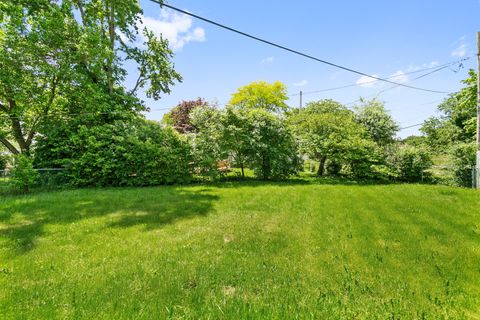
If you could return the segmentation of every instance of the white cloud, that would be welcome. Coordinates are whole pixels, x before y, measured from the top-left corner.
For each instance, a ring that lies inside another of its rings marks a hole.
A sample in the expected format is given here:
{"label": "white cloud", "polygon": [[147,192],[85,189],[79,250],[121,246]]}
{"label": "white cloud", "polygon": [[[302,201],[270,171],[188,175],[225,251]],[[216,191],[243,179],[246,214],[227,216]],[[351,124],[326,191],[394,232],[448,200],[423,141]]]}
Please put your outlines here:
{"label": "white cloud", "polygon": [[429,63],[425,63],[421,65],[411,65],[404,71],[407,72],[414,72],[419,70],[433,68],[438,66],[440,62],[436,61],[432,61]]}
{"label": "white cloud", "polygon": [[403,84],[409,81],[409,76],[402,71],[400,70],[388,77],[390,81]]}
{"label": "white cloud", "polygon": [[[367,76],[362,76],[357,80],[356,84],[362,87],[368,88],[373,87],[377,84],[378,80],[375,79]],[[371,75],[374,77],[380,77],[377,75]]]}
{"label": "white cloud", "polygon": [[272,56],[271,56],[269,57],[268,57],[260,61],[262,62],[259,63],[264,64],[269,64],[274,62],[275,60],[276,59]]}
{"label": "white cloud", "polygon": [[465,43],[461,43],[456,49],[451,52],[451,56],[456,57],[457,57],[461,58],[465,56],[467,52],[467,45]]}
{"label": "white cloud", "polygon": [[466,43],[466,36],[462,36],[461,38],[454,43],[453,42],[452,46],[454,45],[457,47],[451,52],[451,56],[456,57],[462,58],[466,55],[468,50],[468,46]]}
{"label": "white cloud", "polygon": [[142,16],[142,21],[139,25],[140,29],[146,28],[152,31],[155,35],[159,36],[161,35],[168,40],[172,50],[177,51],[183,48],[188,42],[202,42],[206,40],[205,35],[205,30],[200,27],[192,28],[192,18],[186,15],[176,13],[169,10],[162,10],[159,18],[155,18],[147,16]]}
{"label": "white cloud", "polygon": [[295,83],[293,83],[293,86],[298,87],[306,86],[308,83],[308,81],[306,80],[302,80],[302,81]]}

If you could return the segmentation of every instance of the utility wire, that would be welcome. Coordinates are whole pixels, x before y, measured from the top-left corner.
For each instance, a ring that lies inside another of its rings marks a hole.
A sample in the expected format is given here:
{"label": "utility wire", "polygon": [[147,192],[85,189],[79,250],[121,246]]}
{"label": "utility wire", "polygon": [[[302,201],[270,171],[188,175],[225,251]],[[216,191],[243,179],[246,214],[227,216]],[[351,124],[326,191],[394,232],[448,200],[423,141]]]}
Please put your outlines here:
{"label": "utility wire", "polygon": [[399,128],[399,131],[402,130],[411,128],[420,126],[424,124],[425,123],[420,123],[416,124],[404,127]]}
{"label": "utility wire", "polygon": [[176,11],[195,18],[214,25],[227,30],[241,35],[266,44],[298,55],[321,63],[353,73],[371,78],[380,81],[412,89],[434,93],[446,94],[447,92],[428,89],[407,85],[389,80],[387,79],[374,76],[368,74],[354,69],[324,60],[313,56],[264,39],[258,37],[241,31],[225,25],[200,16],[189,12],[161,2],[157,0],[150,0],[150,1],[158,4],[162,7],[166,7]]}
{"label": "utility wire", "polygon": [[[437,66],[437,68],[436,69],[432,71],[414,78],[414,79],[407,81],[411,82],[427,76],[445,69],[450,66],[446,65],[443,65],[445,66]],[[401,85],[395,85],[388,88],[384,89],[380,91],[375,94],[367,96],[366,98],[370,98],[373,97],[377,98],[383,93],[387,91],[391,90],[400,86]],[[361,98],[354,101],[344,104],[347,105],[351,105],[361,101],[364,98]],[[444,92],[447,94],[451,94],[451,92]],[[398,77],[399,75],[395,76]]]}
{"label": "utility wire", "polygon": [[[440,71],[449,67],[449,65],[447,65],[445,66],[439,67],[436,69],[432,71],[414,78],[412,81],[417,80],[432,74]],[[398,85],[397,85],[390,87],[380,91],[377,95],[377,96],[387,91],[398,87]]]}
{"label": "utility wire", "polygon": [[[302,95],[306,95],[325,92],[354,87],[377,82],[379,80],[373,80],[361,83],[357,83],[341,86],[323,89],[312,91],[306,91],[302,92]],[[447,67],[464,62],[465,61],[471,59],[471,56],[466,58],[444,64],[417,70],[409,72],[403,73],[403,75],[408,75],[417,73],[430,70],[439,68],[444,66]],[[392,76],[385,78],[387,79],[393,79],[398,77],[398,75],[394,75]],[[291,97],[301,95],[298,93],[293,94],[289,95]]]}

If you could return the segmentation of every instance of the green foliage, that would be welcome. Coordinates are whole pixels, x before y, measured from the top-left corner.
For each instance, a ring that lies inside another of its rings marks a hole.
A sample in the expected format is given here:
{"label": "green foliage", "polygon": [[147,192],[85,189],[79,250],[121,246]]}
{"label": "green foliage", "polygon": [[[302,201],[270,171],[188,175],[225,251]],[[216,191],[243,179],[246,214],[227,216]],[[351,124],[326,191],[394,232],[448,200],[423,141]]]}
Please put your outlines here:
{"label": "green foliage", "polygon": [[35,185],[38,180],[39,176],[38,172],[33,168],[33,164],[32,159],[24,155],[20,154],[14,157],[14,165],[10,177],[9,181],[14,190],[23,192],[27,192]]}
{"label": "green foliage", "polygon": [[339,175],[339,174],[342,169],[342,164],[334,160],[331,160],[327,162],[326,167],[327,173],[332,176],[336,176]]}
{"label": "green foliage", "polygon": [[427,145],[433,150],[437,152],[444,152],[447,148],[451,146],[460,140],[461,133],[461,129],[459,128],[446,117],[431,117],[425,121],[420,130],[425,134],[426,140]]}
{"label": "green foliage", "polygon": [[246,155],[249,162],[249,166],[253,169],[256,176],[264,180],[285,178],[289,176],[297,173],[300,169],[301,162],[299,157],[297,144],[290,130],[282,119],[264,110],[258,109],[247,110],[248,124],[250,135],[250,148]]}
{"label": "green foliage", "polygon": [[0,170],[4,170],[5,169],[7,164],[8,164],[8,161],[9,157],[5,154],[0,153]]}
{"label": "green foliage", "polygon": [[289,108],[285,102],[288,99],[286,87],[282,82],[277,81],[272,84],[262,81],[253,82],[238,89],[238,91],[233,94],[229,104],[237,108],[246,109],[262,109],[273,112],[284,112]]}
{"label": "green foliage", "polygon": [[352,135],[349,139],[349,146],[341,153],[339,158],[345,163],[349,174],[354,178],[359,179],[373,179],[382,178],[377,176],[378,172],[374,169],[376,165],[380,164],[383,156],[381,147],[380,149],[375,142],[360,135]]}
{"label": "green foliage", "polygon": [[[3,2],[0,18],[0,142],[13,153],[29,153],[35,137],[50,120],[60,115],[70,118],[74,115],[96,113],[111,118],[118,111],[110,101],[129,101],[123,111],[133,114],[146,109],[136,96],[139,88],[145,88],[147,97],[159,100],[161,93],[168,93],[172,85],[182,77],[173,69],[171,61],[172,53],[166,40],[156,37],[148,30],[139,28],[142,12],[137,0],[114,1],[106,0],[74,0],[54,1],[15,1]],[[133,88],[126,89],[126,63],[138,67],[137,80]]]}
{"label": "green foliage", "polygon": [[355,121],[364,126],[369,137],[379,145],[384,146],[393,142],[395,135],[399,128],[398,124],[393,119],[384,106],[384,103],[375,99],[368,101],[361,99],[362,106],[356,106]]}
{"label": "green foliage", "polygon": [[476,143],[472,142],[473,143],[461,143],[456,145],[452,148],[450,153],[453,157],[453,165],[454,181],[456,185],[466,187],[472,187],[472,169],[474,168],[476,160],[476,149],[477,151]]}
{"label": "green foliage", "polygon": [[419,136],[411,135],[413,136],[409,136],[400,141],[402,142],[400,143],[417,147],[424,147],[428,146],[427,142],[427,138],[424,136]]}
{"label": "green foliage", "polygon": [[396,173],[398,180],[406,182],[419,182],[428,180],[429,174],[425,171],[433,165],[430,153],[425,148],[406,145],[401,145],[396,148],[390,156],[389,163]]}
{"label": "green foliage", "polygon": [[452,172],[454,183],[460,186],[466,186],[470,187],[472,184],[472,172],[471,170],[475,163],[475,146],[472,144],[476,137],[477,103],[477,75],[473,70],[469,70],[469,77],[462,81],[464,87],[458,92],[450,95],[443,103],[438,106],[438,110],[442,113],[439,117],[433,117],[427,120],[420,130],[425,134],[427,143],[434,151],[440,155],[448,154],[452,156],[453,168]]}
{"label": "green foliage", "polygon": [[159,124],[138,119],[130,121],[116,121],[110,124],[106,124],[89,127],[81,125],[76,128],[64,128],[40,139],[36,151],[36,162],[47,167],[60,167],[65,168],[72,184],[79,186],[140,186],[179,183],[184,183],[190,181],[190,149],[187,142],[182,138],[171,128],[162,129]]}
{"label": "green foliage", "polygon": [[435,150],[440,151],[446,150],[448,146],[453,146],[458,143],[470,142],[475,140],[476,131],[477,101],[476,103],[477,81],[477,77],[475,71],[469,70],[469,77],[461,82],[465,85],[459,92],[450,95],[443,103],[438,106],[438,110],[442,112],[441,117],[434,117],[427,120],[420,130],[426,135],[428,144]]}
{"label": "green foliage", "polygon": [[282,118],[263,109],[241,109],[230,107],[222,111],[211,108],[196,108],[192,114],[192,123],[197,129],[195,133],[191,135],[192,148],[195,160],[195,166],[197,173],[215,179],[222,175],[218,167],[219,163],[231,160],[232,164],[240,168],[243,178],[245,174],[245,168],[253,169],[255,176],[264,180],[285,178],[300,171],[300,161],[297,144],[292,133]]}
{"label": "green foliage", "polygon": [[332,100],[321,100],[309,103],[304,109],[295,112],[291,114],[288,120],[300,140],[301,150],[311,158],[316,159],[320,162],[318,171],[318,175],[323,175],[326,161],[330,160],[336,163],[349,166],[353,175],[359,177],[364,175],[370,166],[370,162],[375,146],[374,142],[367,139],[364,127],[354,120],[354,114],[344,106],[339,103]]}
{"label": "green foliage", "polygon": [[205,106],[201,108],[196,108],[190,113],[191,125],[197,130],[189,136],[191,145],[193,158],[194,162],[195,172],[201,176],[207,177],[211,179],[217,179],[224,174],[219,168],[220,161],[226,159],[228,155],[225,147],[224,134],[224,124],[222,112],[212,107]]}
{"label": "green foliage", "polygon": [[458,140],[467,142],[469,141],[473,141],[475,137],[475,121],[477,114],[477,76],[475,70],[469,70],[469,77],[461,82],[465,85],[459,92],[452,95],[437,108],[443,112],[446,117],[446,120],[456,126],[459,130]]}
{"label": "green foliage", "polygon": [[227,107],[223,120],[224,124],[223,144],[235,166],[240,168],[242,177],[245,177],[245,168],[248,164],[248,157],[251,152],[252,147],[255,143],[253,140],[251,129],[251,119],[248,111],[241,111],[232,107]]}

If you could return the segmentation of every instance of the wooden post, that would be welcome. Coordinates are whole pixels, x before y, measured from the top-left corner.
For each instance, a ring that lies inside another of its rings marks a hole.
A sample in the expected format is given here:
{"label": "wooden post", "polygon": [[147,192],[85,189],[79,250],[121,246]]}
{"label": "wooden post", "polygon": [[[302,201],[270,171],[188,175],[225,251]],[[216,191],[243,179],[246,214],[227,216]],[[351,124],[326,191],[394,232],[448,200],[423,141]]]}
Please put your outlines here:
{"label": "wooden post", "polygon": [[477,189],[480,189],[480,32],[477,32],[477,66],[478,70],[477,75],[477,122],[476,141],[477,145],[476,162],[475,178],[476,182],[475,184]]}

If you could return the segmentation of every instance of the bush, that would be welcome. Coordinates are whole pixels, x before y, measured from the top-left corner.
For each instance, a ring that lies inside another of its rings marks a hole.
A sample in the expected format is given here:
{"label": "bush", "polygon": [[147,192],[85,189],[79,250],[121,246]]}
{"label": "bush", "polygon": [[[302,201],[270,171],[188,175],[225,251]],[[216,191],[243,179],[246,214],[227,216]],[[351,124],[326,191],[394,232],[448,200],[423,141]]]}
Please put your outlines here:
{"label": "bush", "polygon": [[46,136],[38,142],[36,153],[37,161],[41,166],[53,168],[61,167],[66,169],[66,175],[70,183],[76,186],[143,186],[164,184],[185,183],[191,179],[190,160],[190,149],[186,139],[170,128],[163,129],[158,123],[138,119],[134,121],[117,121],[113,123],[89,127],[83,125],[73,130],[65,129],[65,133],[51,136]]}
{"label": "bush", "polygon": [[378,164],[382,158],[381,149],[377,147],[376,143],[370,140],[360,137],[351,137],[348,148],[343,152],[342,156],[347,165],[347,171],[353,179],[369,180],[377,178],[376,173],[374,170],[374,166]]}
{"label": "bush", "polygon": [[463,143],[454,146],[451,151],[453,158],[453,167],[454,181],[456,185],[466,187],[472,187],[472,169],[475,165],[476,157],[476,143]]}
{"label": "bush", "polygon": [[196,128],[196,132],[189,134],[189,138],[194,164],[195,173],[203,177],[213,180],[220,178],[226,173],[225,170],[220,170],[219,164],[228,157],[228,153],[223,145],[223,134],[224,130],[222,113],[213,107],[204,106],[203,108],[196,108],[190,113],[191,124]]}
{"label": "bush", "polygon": [[9,181],[14,190],[23,192],[27,192],[35,185],[38,180],[39,176],[38,172],[33,168],[32,159],[24,155],[20,154],[14,157],[14,164]]}
{"label": "bush", "polygon": [[398,146],[398,149],[394,150],[393,154],[390,158],[390,164],[395,172],[399,180],[406,182],[416,182],[423,181],[429,177],[429,174],[425,171],[431,167],[433,163],[432,162],[430,153],[424,148],[407,145]]}
{"label": "bush", "polygon": [[339,174],[342,168],[342,164],[334,160],[331,160],[327,162],[326,169],[328,174],[334,176],[340,175]]}
{"label": "bush", "polygon": [[251,148],[247,156],[249,167],[253,169],[256,177],[264,180],[273,179],[282,179],[298,173],[301,169],[301,159],[299,155],[298,146],[296,141],[292,133],[282,119],[264,110],[252,109],[248,113],[251,136]]}

